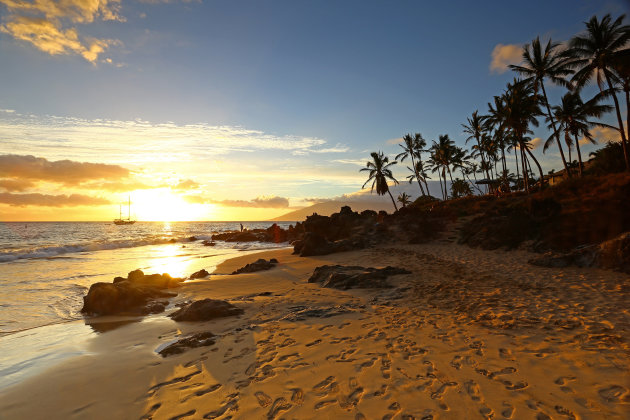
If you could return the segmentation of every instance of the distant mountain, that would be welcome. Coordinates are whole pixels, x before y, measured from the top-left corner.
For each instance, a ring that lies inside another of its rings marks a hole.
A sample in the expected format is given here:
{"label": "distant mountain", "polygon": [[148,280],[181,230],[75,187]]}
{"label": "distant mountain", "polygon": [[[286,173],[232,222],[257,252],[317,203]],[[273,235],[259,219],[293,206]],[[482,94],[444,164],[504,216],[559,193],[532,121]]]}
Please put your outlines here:
{"label": "distant mountain", "polygon": [[314,213],[325,216],[329,216],[334,213],[339,212],[342,206],[350,206],[353,211],[361,212],[365,210],[373,210],[377,211],[384,210],[389,213],[393,212],[394,208],[390,200],[383,200],[375,201],[359,201],[355,202],[341,201],[336,200],[319,203],[300,209],[290,212],[270,220],[273,221],[302,221]]}

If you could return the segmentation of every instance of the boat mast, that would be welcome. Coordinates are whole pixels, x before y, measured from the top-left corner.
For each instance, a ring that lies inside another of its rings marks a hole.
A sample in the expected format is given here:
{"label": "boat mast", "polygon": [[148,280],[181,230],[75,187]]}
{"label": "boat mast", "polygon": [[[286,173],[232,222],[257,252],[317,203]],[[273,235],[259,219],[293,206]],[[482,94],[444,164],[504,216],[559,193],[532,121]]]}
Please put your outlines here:
{"label": "boat mast", "polygon": [[119,205],[119,219],[122,220],[122,205]]}

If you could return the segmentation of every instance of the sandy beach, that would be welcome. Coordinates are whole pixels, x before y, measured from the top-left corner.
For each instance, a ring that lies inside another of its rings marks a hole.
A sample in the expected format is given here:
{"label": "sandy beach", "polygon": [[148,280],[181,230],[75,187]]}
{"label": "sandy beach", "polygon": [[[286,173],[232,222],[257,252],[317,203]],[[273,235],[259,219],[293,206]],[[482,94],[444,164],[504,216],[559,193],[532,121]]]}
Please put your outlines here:
{"label": "sandy beach", "polygon": [[[80,418],[101,419],[258,418],[405,419],[418,418],[627,418],[630,411],[628,359],[629,301],[628,275],[591,268],[546,269],[526,264],[531,255],[523,251],[484,251],[457,245],[446,239],[429,244],[392,246],[307,258],[291,255],[291,248],[232,258],[217,267],[216,274],[226,274],[258,258],[278,258],[279,265],[268,271],[227,276],[218,275],[185,284],[176,300],[211,298],[225,299],[245,310],[244,315],[200,323],[176,322],[162,315],[138,322],[111,323],[117,318],[103,318],[103,332],[86,342],[87,351],[0,393],[0,417],[8,419],[47,418]],[[325,264],[357,265],[379,267],[390,265],[409,269],[412,274],[389,277],[394,288],[337,290],[306,282],[315,268]],[[155,350],[179,336],[208,330],[219,336],[214,345],[163,358]]]}

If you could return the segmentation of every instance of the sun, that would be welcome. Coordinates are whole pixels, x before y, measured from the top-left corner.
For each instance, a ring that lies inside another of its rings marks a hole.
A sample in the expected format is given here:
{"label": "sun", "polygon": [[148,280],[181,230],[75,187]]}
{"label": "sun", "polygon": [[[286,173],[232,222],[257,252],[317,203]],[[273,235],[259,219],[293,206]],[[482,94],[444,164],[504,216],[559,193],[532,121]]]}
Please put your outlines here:
{"label": "sun", "polygon": [[181,197],[167,188],[160,188],[149,190],[138,190],[132,194],[132,218],[134,217],[141,221],[186,221],[211,220],[212,210],[213,206],[209,205],[196,204],[187,202]]}

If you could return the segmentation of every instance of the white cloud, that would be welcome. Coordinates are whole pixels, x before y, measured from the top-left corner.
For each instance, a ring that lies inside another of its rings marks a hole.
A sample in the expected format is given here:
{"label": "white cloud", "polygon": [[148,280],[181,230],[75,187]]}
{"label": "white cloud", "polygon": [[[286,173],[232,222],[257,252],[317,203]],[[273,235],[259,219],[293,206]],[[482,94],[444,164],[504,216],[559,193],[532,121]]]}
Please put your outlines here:
{"label": "white cloud", "polygon": [[492,51],[492,59],[490,65],[490,72],[502,74],[509,69],[508,65],[521,63],[523,50],[522,46],[514,44],[509,44],[505,45],[501,44],[497,44]]}
{"label": "white cloud", "polygon": [[386,140],[386,144],[394,145],[397,144],[402,143],[403,141],[402,137],[397,137],[399,138],[394,138]]}
{"label": "white cloud", "polygon": [[[618,130],[612,128],[606,127],[595,127],[590,130],[592,135],[597,143],[601,143],[616,142],[621,141],[621,136]],[[579,140],[580,145],[592,144],[591,142],[584,137]]]}

